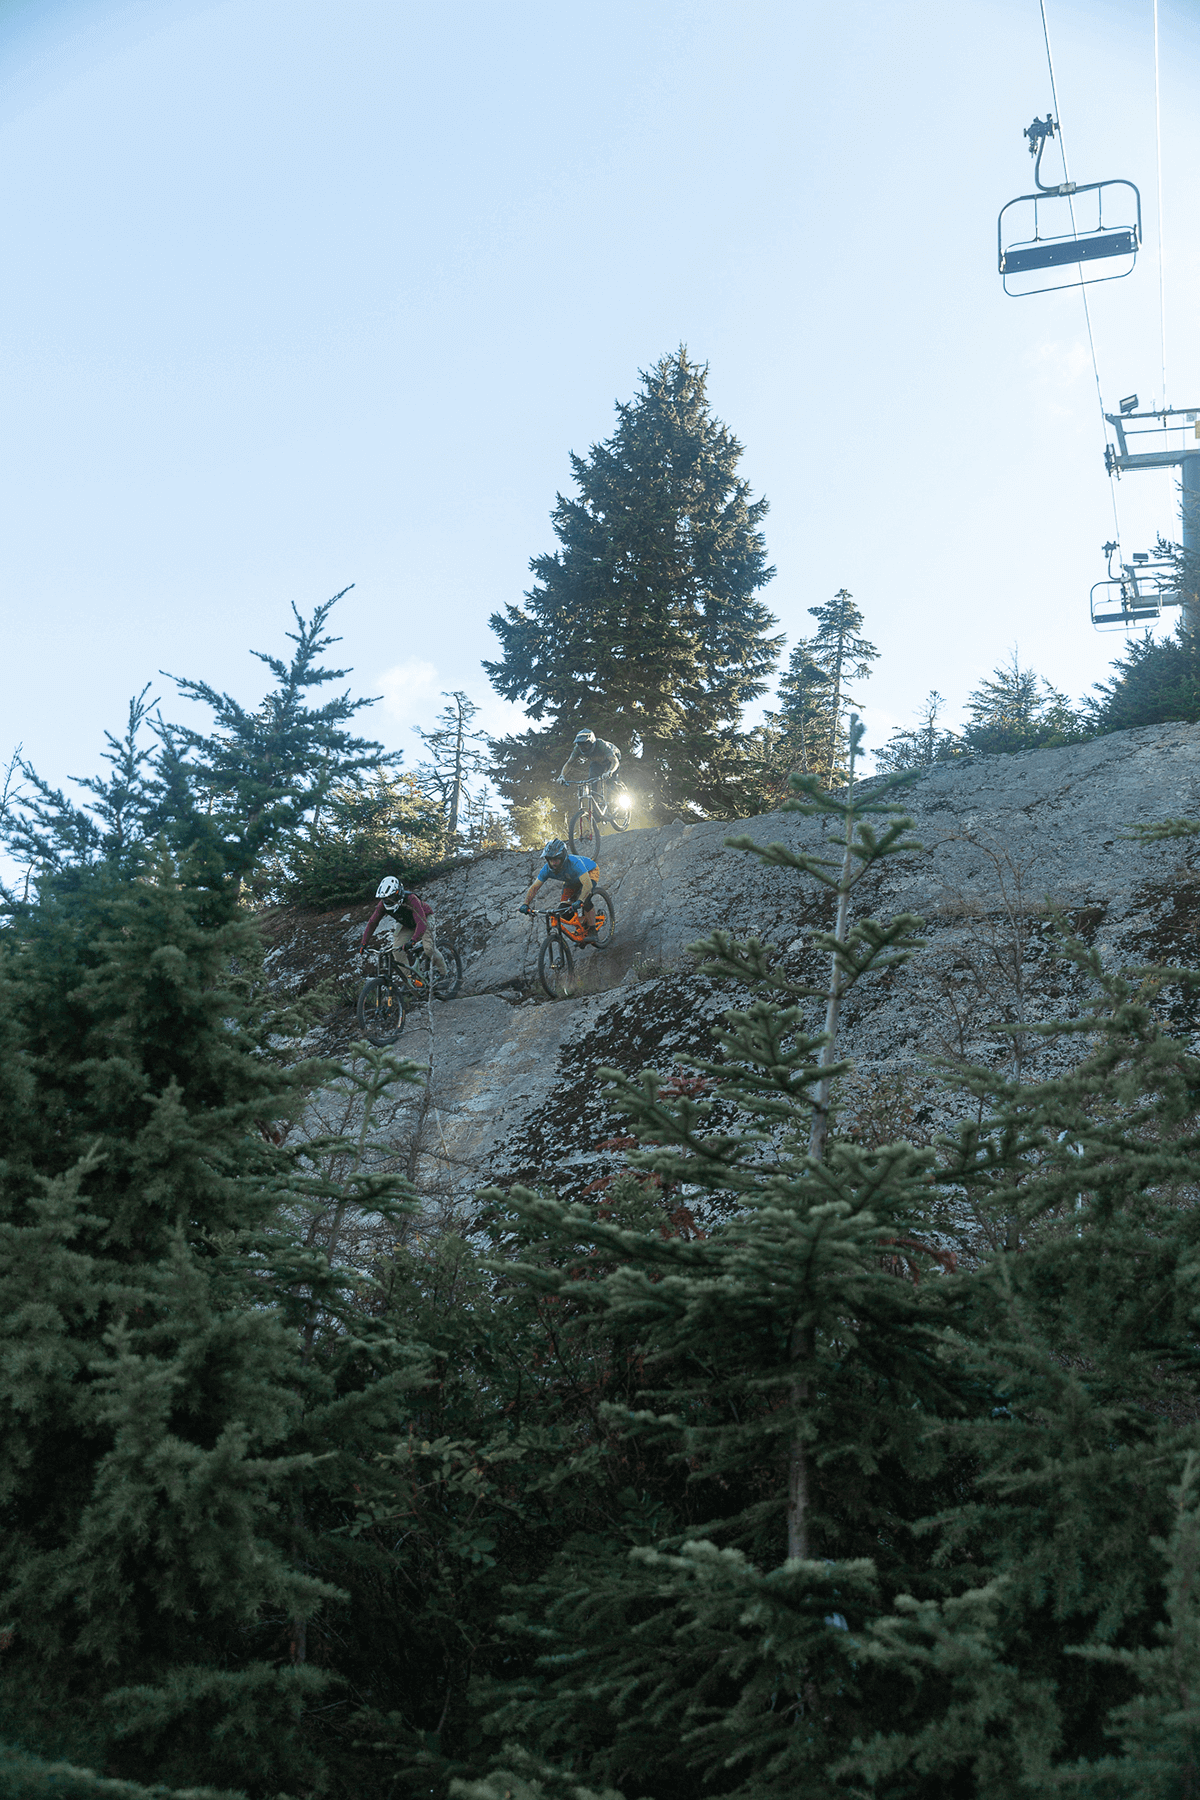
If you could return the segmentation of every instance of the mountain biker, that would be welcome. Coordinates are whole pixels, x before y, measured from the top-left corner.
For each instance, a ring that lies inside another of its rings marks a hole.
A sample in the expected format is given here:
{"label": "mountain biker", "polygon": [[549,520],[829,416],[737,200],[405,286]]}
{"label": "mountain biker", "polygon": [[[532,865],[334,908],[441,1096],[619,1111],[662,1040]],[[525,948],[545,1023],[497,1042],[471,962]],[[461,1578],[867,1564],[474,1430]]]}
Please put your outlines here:
{"label": "mountain biker", "polygon": [[519,910],[528,914],[542,885],[549,879],[563,880],[562,903],[575,902],[581,906],[586,938],[595,940],[597,933],[592,892],[596,884],[598,865],[591,859],[570,854],[562,840],[555,838],[546,843],[543,853],[543,862]]}
{"label": "mountain biker", "polygon": [[558,778],[558,782],[565,785],[584,780],[596,781],[615,777],[620,765],[621,753],[615,745],[597,737],[593,731],[585,728],[576,734],[571,753]]}
{"label": "mountain biker", "polygon": [[397,878],[389,875],[381,881],[376,891],[376,905],[366,924],[358,949],[360,953],[366,949],[369,940],[378,925],[381,942],[395,954],[416,939],[440,975],[447,974],[447,964],[436,947],[432,903],[422,901],[415,893],[407,892]]}

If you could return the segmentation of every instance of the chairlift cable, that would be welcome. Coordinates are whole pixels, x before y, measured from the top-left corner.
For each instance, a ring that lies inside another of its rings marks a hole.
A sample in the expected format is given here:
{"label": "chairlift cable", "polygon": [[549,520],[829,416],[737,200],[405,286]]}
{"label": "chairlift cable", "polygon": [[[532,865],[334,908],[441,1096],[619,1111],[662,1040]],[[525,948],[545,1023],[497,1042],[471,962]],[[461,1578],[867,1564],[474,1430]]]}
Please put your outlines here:
{"label": "chairlift cable", "polygon": [[[1047,59],[1054,115],[1063,167],[1064,183],[1069,183],[1070,179],[1065,142],[1057,91],[1045,0],[1039,0],[1039,5]],[[1079,284],[1101,420],[1102,435],[1106,448],[1108,444],[1108,429],[1085,283],[1081,274]],[[1114,528],[1119,548],[1121,538],[1115,484],[1110,478],[1110,491],[1114,520]],[[1067,199],[1073,233],[1077,233],[1073,198],[1068,194]],[[1154,0],[1156,21],[1158,0]]]}
{"label": "chairlift cable", "polygon": [[1156,180],[1158,235],[1158,268],[1159,284],[1162,405],[1164,409],[1168,406],[1166,371],[1164,257],[1163,230],[1163,200],[1160,85],[1159,20],[1158,0],[1153,0],[1154,77],[1156,142]]}

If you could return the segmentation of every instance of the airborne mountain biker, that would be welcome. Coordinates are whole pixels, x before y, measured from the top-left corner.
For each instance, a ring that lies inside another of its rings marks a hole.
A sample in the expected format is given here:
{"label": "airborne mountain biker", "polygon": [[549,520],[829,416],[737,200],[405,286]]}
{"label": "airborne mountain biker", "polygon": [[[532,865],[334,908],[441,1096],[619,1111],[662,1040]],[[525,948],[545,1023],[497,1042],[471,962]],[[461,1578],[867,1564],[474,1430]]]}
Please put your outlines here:
{"label": "airborne mountain biker", "polygon": [[[376,893],[376,905],[366,924],[358,949],[364,951],[376,927],[380,925],[379,936],[395,954],[416,939],[440,975],[447,975],[447,964],[436,947],[432,904],[424,902],[414,893],[407,892],[395,876],[386,876],[380,883]],[[380,924],[385,913],[389,916]]]}
{"label": "airborne mountain biker", "polygon": [[621,753],[616,746],[596,736],[590,729],[583,729],[576,734],[571,753],[558,778],[559,783],[568,784],[585,780],[596,781],[614,778],[620,765]]}
{"label": "airborne mountain biker", "polygon": [[528,914],[542,885],[550,879],[563,881],[562,903],[575,902],[581,906],[583,922],[588,939],[595,939],[597,932],[592,891],[596,884],[597,864],[591,859],[569,854],[565,844],[557,837],[547,843],[543,852],[543,864],[527,892],[520,910]]}

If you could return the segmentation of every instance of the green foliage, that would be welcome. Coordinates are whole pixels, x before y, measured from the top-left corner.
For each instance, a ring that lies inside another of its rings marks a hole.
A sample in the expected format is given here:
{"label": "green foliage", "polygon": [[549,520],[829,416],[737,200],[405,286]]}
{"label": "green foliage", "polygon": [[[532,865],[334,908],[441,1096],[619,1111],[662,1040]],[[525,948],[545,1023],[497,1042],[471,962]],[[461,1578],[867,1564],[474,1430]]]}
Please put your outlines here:
{"label": "green foliage", "polygon": [[[901,979],[921,922],[862,916],[862,897],[913,844],[894,784],[854,786],[860,727],[851,721],[844,787],[796,777],[790,806],[828,829],[818,850],[731,840],[793,886],[802,953],[716,932],[696,951],[737,990],[710,1049],[684,1075],[610,1079],[636,1138],[623,1173],[573,1203],[517,1189],[440,1228],[414,1215],[400,1165],[428,1166],[387,1115],[412,1066],[363,1045],[345,1069],[295,1060],[302,1020],[271,1004],[253,924],[201,885],[229,881],[221,822],[174,860],[168,846],[193,797],[186,758],[138,761],[144,695],[92,795],[91,835],[44,797],[61,863],[0,935],[0,1623],[0,1783],[18,1794],[170,1800],[199,1780],[265,1800],[283,1790],[346,1800],[783,1800],[841,1794],[890,1800],[1194,1793],[1200,1764],[1196,1336],[1200,1062],[1187,1035],[1200,973],[1111,967],[1062,928],[1053,947],[1091,997],[1080,1019],[1010,1026],[1021,1056],[944,1071],[965,1123],[924,1149],[903,1138],[904,1097],[854,1094],[838,1034],[847,996]],[[395,843],[403,781],[334,783],[306,837]],[[1056,701],[1016,663],[978,694],[980,731],[1053,732]],[[948,1240],[957,1216],[996,1246],[955,1267]],[[297,866],[285,821],[254,862],[259,875]],[[938,755],[937,713],[928,706],[911,753]],[[1200,830],[1182,818],[1141,830],[1151,840]],[[1028,1079],[1041,1040],[1054,1074]]]}
{"label": "green foliage", "polygon": [[287,846],[279,857],[273,885],[286,904],[323,910],[362,901],[372,894],[385,873],[402,875],[411,882],[432,868],[443,852],[444,826],[437,803],[421,786],[416,775],[379,773],[333,790],[309,833]]}
{"label": "green foliage", "polygon": [[[27,761],[20,764],[24,787],[7,795],[0,812],[0,841],[40,879],[100,865],[121,876],[135,874],[161,841],[173,852],[181,878],[235,900],[245,887],[258,898],[268,897],[303,827],[315,825],[333,790],[395,761],[378,742],[357,737],[346,727],[369,700],[350,698],[348,691],[312,706],[310,694],[350,672],[324,666],[320,658],[338,640],[325,630],[338,594],[304,618],[293,608],[297,630],[287,634],[296,647],[289,660],[255,651],[276,681],[256,708],[249,709],[203,682],[176,677],[178,692],[212,710],[210,731],[173,725],[151,712],[146,689],[131,703],[126,734],[121,740],[106,732],[109,774],[80,783],[88,798],[83,807],[43,781]],[[140,741],[148,722],[157,741],[153,748]]]}
{"label": "green foliage", "polygon": [[874,1618],[853,1645],[854,1657],[879,1680],[888,1727],[853,1745],[851,1753],[830,1771],[857,1796],[970,1794],[974,1800],[1032,1800],[1054,1790],[1053,1756],[1060,1743],[1053,1681],[1022,1669],[1016,1657],[1005,1656],[1012,1638],[998,1627],[1004,1608],[1003,1584],[990,1584],[941,1601],[899,1596],[891,1615]]}
{"label": "green foliage", "polygon": [[994,669],[992,680],[984,680],[966,701],[969,720],[960,737],[964,749],[979,754],[1011,753],[1038,748],[1051,748],[1083,740],[1095,733],[1082,714],[1073,709],[1066,697],[1033,671],[1021,666],[1015,648],[1007,663]]}
{"label": "green foliage", "polygon": [[[46,1746],[129,1779],[187,1785],[198,1779],[265,1792],[320,1780],[322,1763],[306,1740],[305,1710],[327,1693],[331,1676],[299,1655],[306,1620],[337,1591],[300,1558],[306,1497],[323,1493],[353,1417],[361,1453],[416,1377],[411,1349],[369,1327],[346,1276],[289,1224],[336,1199],[397,1219],[405,1212],[404,1183],[359,1166],[331,1185],[315,1144],[290,1154],[274,1143],[325,1066],[283,1063],[279,1052],[298,1025],[270,1004],[260,979],[261,947],[247,920],[208,923],[203,895],[180,886],[166,858],[130,882],[104,866],[44,887],[0,937],[0,1014],[6,1049],[0,1140],[0,1616],[13,1625],[0,1692],[1,1731],[34,1752]],[[408,1071],[380,1063],[375,1087]]]}
{"label": "green foliage", "polygon": [[582,1785],[541,1759],[532,1756],[518,1745],[507,1746],[499,1762],[504,1765],[480,1781],[451,1780],[449,1791],[450,1800],[623,1800],[623,1796],[614,1789],[608,1788],[601,1790]]}
{"label": "green foliage", "polygon": [[827,603],[808,609],[819,625],[812,638],[800,640],[792,650],[787,671],[780,678],[778,686],[779,711],[767,714],[763,738],[767,764],[786,785],[786,775],[792,771],[815,778],[826,789],[844,782],[850,753],[846,720],[849,709],[858,704],[850,695],[849,686],[867,677],[879,652],[862,634],[863,616],[847,589],[841,589]]}
{"label": "green foliage", "polygon": [[0,1790],[7,1800],[245,1800],[240,1793],[208,1787],[169,1788],[158,1784],[151,1786],[105,1778],[67,1763],[47,1760],[0,1743]]}
{"label": "green foliage", "polygon": [[938,722],[946,702],[943,695],[932,689],[923,704],[916,729],[894,729],[884,748],[875,753],[876,772],[882,774],[892,774],[926,767],[952,759],[957,754],[961,754],[962,744],[957,734],[940,727]]}
{"label": "green foliage", "polygon": [[1166,1557],[1166,1619],[1155,1626],[1156,1645],[1132,1650],[1093,1645],[1078,1652],[1091,1660],[1121,1667],[1136,1679],[1140,1692],[1110,1715],[1110,1733],[1120,1737],[1123,1754],[1076,1768],[1069,1789],[1086,1796],[1136,1796],[1140,1800],[1180,1800],[1200,1793],[1200,1530],[1196,1494],[1200,1458],[1195,1450],[1188,1450],[1179,1486],[1169,1493],[1175,1510],[1170,1540],[1154,1539],[1152,1546]]}
{"label": "green foliage", "polygon": [[485,732],[471,729],[480,708],[461,690],[444,694],[451,703],[443,709],[432,732],[416,728],[430,759],[417,770],[429,791],[437,796],[443,829],[442,856],[467,846],[466,828],[472,809],[471,783],[477,784],[492,765]]}
{"label": "green foliage", "polygon": [[1096,730],[1103,732],[1119,731],[1173,720],[1200,721],[1200,641],[1187,613],[1183,615],[1171,635],[1155,640],[1148,631],[1143,637],[1128,641],[1108,683],[1096,683],[1096,699],[1090,704]]}
{"label": "green foliage", "polygon": [[758,997],[726,1014],[716,1053],[670,1086],[650,1070],[637,1083],[611,1074],[614,1095],[641,1140],[631,1165],[673,1193],[710,1195],[726,1215],[706,1234],[647,1228],[626,1196],[624,1221],[515,1189],[505,1203],[542,1254],[505,1267],[560,1308],[560,1335],[606,1333],[643,1371],[631,1405],[607,1401],[601,1417],[627,1456],[656,1462],[684,1482],[669,1515],[637,1521],[569,1542],[543,1578],[522,1588],[512,1628],[540,1654],[536,1677],[506,1682],[495,1724],[580,1779],[614,1781],[627,1795],[825,1795],[829,1762],[859,1719],[886,1704],[882,1685],[864,1686],[847,1649],[854,1635],[916,1579],[935,1582],[909,1523],[954,1490],[929,1424],[978,1405],[940,1346],[945,1321],[922,1289],[894,1272],[887,1247],[899,1242],[936,1270],[928,1156],[900,1143],[874,1149],[828,1137],[841,1005],[858,982],[894,968],[916,949],[914,918],[850,921],[850,895],[879,863],[913,848],[891,794],[829,796],[814,777],[793,777],[793,810],[837,820],[844,841],[836,857],[732,840],[773,866],[815,878],[835,899],[834,928],[813,934],[813,947],[829,959],[825,982],[792,978],[770,947],[718,932],[702,947],[706,969],[746,984]]}
{"label": "green foliage", "polygon": [[561,549],[531,561],[536,580],[523,608],[511,604],[491,618],[503,653],[483,666],[500,694],[527,702],[530,717],[547,725],[497,743],[498,785],[509,803],[525,808],[543,796],[576,731],[586,724],[627,752],[624,770],[640,811],[656,823],[680,807],[720,816],[736,816],[752,769],[738,729],[743,707],[761,693],[782,641],[769,635],[773,619],[755,595],[771,577],[760,527],[768,507],[736,473],[743,447],[709,409],[705,369],[692,363],[683,348],[643,374],[640,395],[619,407],[614,436],[571,460],[578,498],[559,497],[551,518]]}

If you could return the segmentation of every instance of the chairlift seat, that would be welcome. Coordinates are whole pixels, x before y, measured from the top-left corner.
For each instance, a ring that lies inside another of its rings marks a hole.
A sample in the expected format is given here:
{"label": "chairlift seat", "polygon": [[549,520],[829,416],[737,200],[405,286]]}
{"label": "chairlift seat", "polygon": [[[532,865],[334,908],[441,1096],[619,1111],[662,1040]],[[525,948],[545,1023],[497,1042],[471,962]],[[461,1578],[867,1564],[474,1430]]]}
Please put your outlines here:
{"label": "chairlift seat", "polygon": [[1130,625],[1143,621],[1155,620],[1162,616],[1158,608],[1137,608],[1105,613],[1093,613],[1092,622],[1095,627],[1110,624]]}
{"label": "chairlift seat", "polygon": [[1105,231],[1102,236],[1035,243],[1025,246],[1017,246],[1001,251],[999,268],[1002,274],[1015,274],[1119,255],[1136,255],[1138,244],[1134,229]]}

